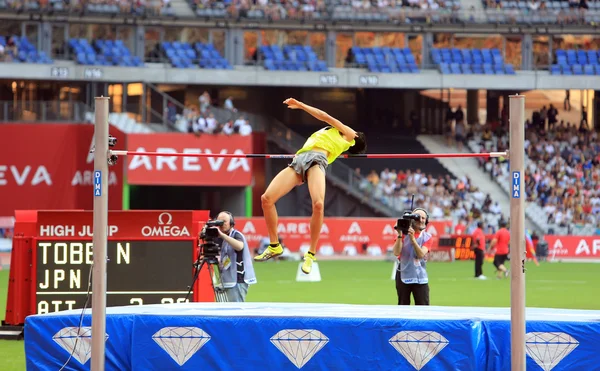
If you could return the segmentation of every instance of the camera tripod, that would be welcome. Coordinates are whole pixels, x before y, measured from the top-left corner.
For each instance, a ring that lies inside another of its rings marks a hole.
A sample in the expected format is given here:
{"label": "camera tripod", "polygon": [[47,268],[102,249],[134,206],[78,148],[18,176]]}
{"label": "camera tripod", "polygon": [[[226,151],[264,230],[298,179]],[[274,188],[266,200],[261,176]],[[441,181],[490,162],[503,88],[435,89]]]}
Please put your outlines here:
{"label": "camera tripod", "polygon": [[211,285],[213,289],[215,296],[215,302],[228,302],[227,294],[225,293],[221,279],[221,274],[218,262],[215,258],[211,257],[207,258],[203,258],[200,255],[197,260],[193,265],[195,269],[194,277],[192,283],[189,287],[189,290],[185,298],[187,301],[194,287],[194,285],[198,279],[203,267],[206,265],[208,271],[211,278]]}

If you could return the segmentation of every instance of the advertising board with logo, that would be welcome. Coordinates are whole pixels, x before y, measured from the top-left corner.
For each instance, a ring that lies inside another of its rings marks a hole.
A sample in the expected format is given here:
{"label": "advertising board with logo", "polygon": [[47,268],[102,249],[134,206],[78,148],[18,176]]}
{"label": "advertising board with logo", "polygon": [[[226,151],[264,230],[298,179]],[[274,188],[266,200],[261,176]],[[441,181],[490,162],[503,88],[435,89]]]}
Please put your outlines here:
{"label": "advertising board with logo", "polygon": [[[2,124],[0,128],[0,201],[0,216],[12,216],[17,209],[93,209],[93,170],[94,154],[89,152],[93,147],[94,126],[89,124]],[[110,167],[108,177],[109,209],[122,209],[122,187],[123,161],[121,160],[114,166]],[[126,135],[111,125],[110,134],[117,138],[118,145],[125,146]]]}
{"label": "advertising board with logo", "polygon": [[[393,227],[395,223],[395,219],[375,218],[345,218],[325,217],[320,233],[319,249],[323,249],[337,253],[343,253],[345,248],[352,247],[361,253],[365,244],[367,248],[378,246],[383,253],[392,246],[396,238],[397,234]],[[285,246],[292,251],[299,251],[302,246],[310,243],[310,218],[294,217],[280,217],[278,221],[278,233]],[[262,238],[267,236],[266,225],[263,218],[254,217],[252,218],[237,218],[236,223],[238,229],[245,235],[250,247],[257,247]],[[427,230],[433,236],[432,247],[437,248],[440,235],[449,233],[453,221],[430,221]]]}
{"label": "advertising board with logo", "polygon": [[252,184],[252,160],[247,158],[219,157],[181,157],[169,155],[175,153],[206,154],[252,154],[252,137],[235,135],[231,136],[197,136],[185,133],[157,133],[153,134],[128,134],[128,151],[151,152],[165,153],[160,156],[130,155],[127,159],[127,169],[128,183],[136,185],[232,186],[246,186]]}
{"label": "advertising board with logo", "polygon": [[600,236],[567,236],[547,235],[543,237],[548,244],[548,260],[553,261],[559,261],[563,260],[568,261],[593,261],[595,260],[600,261]]}

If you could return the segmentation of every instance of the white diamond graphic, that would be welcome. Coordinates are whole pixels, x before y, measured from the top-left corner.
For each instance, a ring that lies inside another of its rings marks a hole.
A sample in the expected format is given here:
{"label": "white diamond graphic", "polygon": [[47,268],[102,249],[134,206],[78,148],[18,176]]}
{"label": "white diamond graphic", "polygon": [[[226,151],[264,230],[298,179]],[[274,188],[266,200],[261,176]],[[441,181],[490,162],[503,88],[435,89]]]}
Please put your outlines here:
{"label": "white diamond graphic", "polygon": [[526,352],[543,370],[548,371],[552,370],[556,365],[579,345],[579,342],[568,334],[560,332],[531,332],[526,334]]}
{"label": "white diamond graphic", "polygon": [[269,340],[299,369],[303,367],[307,362],[329,342],[328,338],[318,330],[290,329],[280,331]]}
{"label": "white diamond graphic", "polygon": [[191,357],[209,341],[211,337],[206,332],[199,328],[195,327],[165,327],[156,332],[152,337],[155,342],[164,350],[166,351],[175,362],[181,366],[187,362]]}
{"label": "white diamond graphic", "polygon": [[[55,334],[52,339],[70,354],[73,353],[73,357],[83,365],[91,358],[91,335],[92,327],[65,327]],[[105,341],[108,339],[108,334],[106,334]]]}
{"label": "white diamond graphic", "polygon": [[448,340],[438,333],[433,331],[400,331],[388,341],[416,370],[420,370],[444,348],[449,344]]}

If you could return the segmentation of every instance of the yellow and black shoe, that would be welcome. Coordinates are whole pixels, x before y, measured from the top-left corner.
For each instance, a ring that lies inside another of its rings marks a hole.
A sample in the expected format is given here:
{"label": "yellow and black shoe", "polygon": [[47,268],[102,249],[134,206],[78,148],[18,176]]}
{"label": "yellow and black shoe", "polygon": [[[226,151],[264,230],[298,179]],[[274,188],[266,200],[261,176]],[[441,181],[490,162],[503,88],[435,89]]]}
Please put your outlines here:
{"label": "yellow and black shoe", "polygon": [[312,266],[313,261],[317,260],[314,254],[309,251],[305,253],[304,258],[304,262],[301,268],[301,269],[305,274],[309,274],[311,272]]}
{"label": "yellow and black shoe", "polygon": [[261,254],[254,257],[254,261],[260,262],[269,260],[270,259],[278,256],[282,254],[283,253],[283,249],[280,243],[278,243],[275,247],[271,246],[267,246],[269,247]]}

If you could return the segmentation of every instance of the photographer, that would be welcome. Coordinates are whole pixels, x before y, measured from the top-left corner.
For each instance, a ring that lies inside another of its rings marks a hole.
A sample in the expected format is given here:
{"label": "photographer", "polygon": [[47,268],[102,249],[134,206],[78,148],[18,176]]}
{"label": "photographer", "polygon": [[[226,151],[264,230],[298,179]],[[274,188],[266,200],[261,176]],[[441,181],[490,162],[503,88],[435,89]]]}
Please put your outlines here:
{"label": "photographer", "polygon": [[221,246],[220,265],[222,272],[221,277],[226,294],[229,302],[244,302],[247,294],[249,285],[257,283],[249,248],[247,242],[243,234],[234,228],[235,222],[232,214],[226,211],[222,211],[216,219],[223,221],[222,225],[218,227],[220,239],[219,244]]}
{"label": "photographer", "polygon": [[402,219],[399,219],[395,227],[398,233],[398,237],[394,244],[393,251],[394,255],[398,257],[399,262],[395,279],[398,298],[398,305],[410,305],[411,297],[411,292],[414,299],[415,305],[429,305],[429,292],[428,277],[426,269],[426,257],[429,251],[431,235],[425,231],[428,221],[428,213],[423,209],[417,208],[410,214],[405,214]]}

